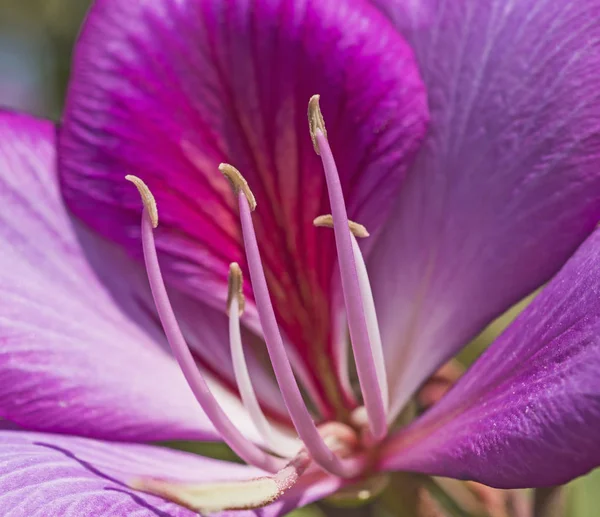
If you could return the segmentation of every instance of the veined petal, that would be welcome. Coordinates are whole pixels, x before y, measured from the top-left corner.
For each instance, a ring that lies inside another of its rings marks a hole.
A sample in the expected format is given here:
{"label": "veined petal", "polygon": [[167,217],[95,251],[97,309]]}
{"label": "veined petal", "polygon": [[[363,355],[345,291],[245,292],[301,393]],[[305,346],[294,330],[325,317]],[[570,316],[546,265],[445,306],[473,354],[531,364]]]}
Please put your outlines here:
{"label": "veined petal", "polygon": [[542,292],[457,383],[451,391],[410,427],[399,432],[384,452],[383,468],[410,470],[463,479],[471,479],[500,488],[536,487],[562,484],[600,465],[600,442],[597,437],[600,423],[600,231],[595,231]]}
{"label": "veined petal", "polygon": [[[217,170],[219,162],[231,163],[243,172],[259,202],[254,217],[279,321],[313,383],[332,396],[338,390],[323,388],[325,374],[332,371],[331,290],[334,262],[334,240],[311,226],[315,216],[329,212],[322,170],[308,134],[306,114],[309,97],[319,92],[341,174],[350,216],[375,232],[387,213],[407,167],[423,135],[426,116],[425,95],[409,47],[380,12],[364,2],[323,2],[319,0],[243,0],[231,3],[208,0],[168,0],[127,2],[103,0],[94,3],[78,42],[59,149],[63,192],[70,208],[89,225],[125,246],[132,255],[139,256],[139,199],[121,179],[125,173],[138,175],[155,193],[162,222],[157,241],[167,281],[191,295],[224,307],[228,266],[233,260],[245,265],[235,205],[228,183]],[[248,317],[253,320],[252,294],[248,291]]]}
{"label": "veined petal", "polygon": [[[138,477],[164,478],[188,483],[209,483],[250,479],[265,474],[254,468],[163,448],[136,444],[117,444],[69,436],[62,436],[40,433],[9,431],[0,431],[0,506],[7,517],[21,515],[41,517],[49,515],[111,517],[125,516],[142,517],[193,517],[196,513],[164,500],[129,488],[128,483]],[[215,515],[276,517],[314,500],[328,495],[338,487],[339,482],[320,474],[309,474],[278,501],[258,511],[223,512]]]}
{"label": "veined petal", "polygon": [[[185,438],[215,439],[214,431],[195,401],[175,362],[161,347],[157,326],[136,301],[149,295],[133,282],[140,269],[117,254],[111,246],[84,229],[69,217],[60,197],[55,171],[54,124],[24,116],[0,111],[0,304],[0,379],[0,416],[25,427],[116,439],[146,439],[151,440]],[[108,283],[114,284],[118,289],[108,291]]]}
{"label": "veined petal", "polygon": [[[550,278],[592,230],[600,217],[600,89],[597,82],[600,63],[600,0],[533,0],[435,0],[424,21],[421,15],[428,3],[378,0],[393,15],[413,46],[429,93],[431,120],[430,133],[402,189],[397,205],[369,266],[382,332],[395,408],[399,409],[417,387],[495,316]],[[402,17],[402,9],[409,9],[411,18]]]}

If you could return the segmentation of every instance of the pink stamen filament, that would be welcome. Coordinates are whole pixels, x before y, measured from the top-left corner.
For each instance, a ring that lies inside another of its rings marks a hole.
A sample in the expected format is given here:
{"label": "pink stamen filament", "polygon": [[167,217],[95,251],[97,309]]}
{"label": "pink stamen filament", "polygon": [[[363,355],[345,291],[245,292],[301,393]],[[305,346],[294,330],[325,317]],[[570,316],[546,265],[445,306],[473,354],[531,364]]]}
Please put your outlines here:
{"label": "pink stamen filament", "polygon": [[387,433],[386,405],[375,357],[374,348],[371,342],[367,322],[352,244],[352,235],[348,225],[348,219],[340,179],[334,159],[326,137],[320,129],[316,129],[315,135],[324,169],[332,213],[339,267],[342,280],[342,286],[350,334],[360,386],[368,416],[371,433],[376,440],[382,440]]}
{"label": "pink stamen filament", "polygon": [[252,421],[269,449],[282,456],[288,456],[299,449],[300,443],[285,436],[277,429],[271,426],[261,408],[251,381],[243,349],[241,337],[239,305],[238,299],[234,295],[229,308],[229,328],[230,346],[236,383],[244,406],[248,412]]}
{"label": "pink stamen filament", "polygon": [[143,212],[141,229],[144,258],[149,281],[156,308],[169,344],[192,391],[202,408],[222,438],[236,454],[247,463],[269,472],[277,472],[285,466],[285,461],[269,454],[262,450],[244,436],[235,426],[224,412],[215,398],[202,375],[198,369],[195,361],[186,343],[172,308],[164,283],[156,251],[151,219],[146,205]]}
{"label": "pink stamen filament", "polygon": [[342,460],[334,454],[325,442],[318,430],[306,406],[293,373],[279,330],[269,293],[252,221],[250,206],[244,193],[240,191],[238,195],[242,231],[253,290],[260,321],[268,351],[276,378],[291,419],[297,432],[311,456],[322,468],[335,475],[342,477],[353,477],[359,473],[363,467],[362,460],[356,459]]}
{"label": "pink stamen filament", "polygon": [[389,401],[389,397],[387,377],[382,341],[378,323],[373,294],[364,258],[361,251],[355,236],[351,234],[353,252],[355,261],[367,326],[375,365],[385,408],[388,409]]}

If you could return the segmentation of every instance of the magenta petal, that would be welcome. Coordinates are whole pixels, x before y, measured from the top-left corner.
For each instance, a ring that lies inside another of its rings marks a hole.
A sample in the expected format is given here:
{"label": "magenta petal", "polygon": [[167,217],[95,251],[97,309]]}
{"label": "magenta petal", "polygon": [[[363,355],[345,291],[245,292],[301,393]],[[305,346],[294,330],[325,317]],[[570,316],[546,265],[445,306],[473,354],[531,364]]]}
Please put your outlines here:
{"label": "magenta petal", "polygon": [[[148,296],[145,291],[137,290],[131,281],[139,271],[126,267],[126,260],[115,261],[109,245],[83,230],[76,230],[62,203],[55,173],[54,125],[27,116],[0,112],[0,305],[0,417],[11,420],[24,427],[116,439],[215,438],[214,431],[195,401],[174,360],[130,318],[137,315],[137,323],[146,325],[144,330],[156,333],[156,326],[135,303],[135,298]],[[121,291],[108,292],[87,260],[86,252],[103,262],[102,274],[121,284]]]}
{"label": "magenta petal", "polygon": [[89,15],[77,46],[60,144],[61,181],[67,203],[77,215],[101,233],[123,244],[132,255],[139,256],[139,200],[136,191],[123,181],[124,173],[136,174],[149,184],[157,199],[161,224],[156,237],[168,282],[223,309],[229,261],[244,262],[237,214],[228,183],[217,169],[219,162],[230,162],[244,173],[259,202],[254,218],[280,323],[318,385],[323,369],[332,370],[325,351],[331,354],[330,293],[334,261],[333,236],[312,226],[313,217],[329,211],[322,169],[311,143],[306,115],[309,96],[319,92],[331,142],[340,169],[350,215],[374,232],[386,217],[407,167],[423,136],[427,114],[423,88],[409,47],[382,14],[365,3],[285,0],[218,2],[211,0],[165,0],[138,2],[97,0]]}
{"label": "magenta petal", "polygon": [[474,480],[501,488],[533,487],[561,484],[600,465],[600,375],[600,232],[596,231],[544,290],[437,405],[406,430],[398,433],[386,453],[385,467]]}
{"label": "magenta petal", "polygon": [[[379,0],[397,20],[415,50],[428,91],[431,116],[430,133],[402,189],[399,201],[369,266],[377,304],[396,408],[400,407],[429,374],[433,372],[495,316],[550,278],[593,229],[600,216],[600,91],[598,80],[600,65],[600,0],[531,0],[437,0],[423,20],[424,10],[431,3]],[[414,9],[409,20],[401,15],[405,8]]]}
{"label": "magenta petal", "polygon": [[[13,431],[0,431],[0,507],[3,515],[36,516],[82,516],[191,517],[197,514],[156,497],[129,489],[126,483],[137,477],[165,478],[186,483],[217,482],[250,479],[264,474],[254,468],[163,448],[143,445],[109,443],[76,437]],[[337,488],[337,483],[322,476],[303,480],[281,500],[259,511],[225,512],[216,515],[275,517],[329,494]]]}

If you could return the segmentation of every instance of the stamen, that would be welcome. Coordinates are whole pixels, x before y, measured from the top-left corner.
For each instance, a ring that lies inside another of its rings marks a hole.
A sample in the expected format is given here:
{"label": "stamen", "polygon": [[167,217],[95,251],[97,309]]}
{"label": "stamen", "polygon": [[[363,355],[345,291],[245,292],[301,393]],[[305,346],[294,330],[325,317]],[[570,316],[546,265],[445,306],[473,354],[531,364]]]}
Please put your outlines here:
{"label": "stamen", "polygon": [[319,105],[320,95],[313,95],[309,101],[308,110],[309,130],[314,149],[317,155],[320,155],[319,147],[316,135],[319,129],[327,139],[327,132],[324,120]]}
{"label": "stamen", "polygon": [[242,345],[240,325],[240,318],[244,301],[242,291],[243,279],[241,270],[237,263],[232,263],[230,267],[228,301],[229,325],[230,346],[236,383],[243,403],[267,447],[274,452],[283,456],[289,456],[290,450],[296,451],[299,447],[277,430],[271,426],[261,408],[251,381]]}
{"label": "stamen", "polygon": [[374,439],[379,440],[384,438],[387,432],[387,407],[381,387],[378,368],[376,364],[376,353],[370,338],[360,282],[352,242],[352,234],[348,228],[348,219],[340,179],[334,159],[326,137],[322,130],[318,127],[314,129],[315,121],[322,119],[317,99],[313,102],[314,96],[309,105],[309,125],[321,155],[330,199],[339,266],[350,334],[360,385],[369,419],[370,428]]}
{"label": "stamen", "polygon": [[218,168],[229,181],[235,194],[237,195],[241,192],[243,192],[250,206],[250,211],[255,211],[257,204],[254,195],[249,187],[247,182],[238,169],[229,164],[221,163]]}
{"label": "stamen", "polygon": [[194,359],[186,343],[172,308],[163,279],[154,242],[152,214],[156,216],[155,222],[158,224],[156,205],[154,198],[142,180],[134,176],[128,176],[125,178],[134,183],[140,192],[144,206],[141,229],[144,258],[149,281],[156,308],[166,336],[175,357],[193,393],[204,411],[224,440],[238,456],[248,463],[269,472],[277,472],[283,464],[283,460],[266,453],[246,438],[235,426],[224,412],[215,398],[202,375],[198,369]]}
{"label": "stamen", "polygon": [[142,199],[143,205],[148,212],[153,228],[157,228],[158,224],[158,214],[156,202],[154,196],[144,182],[139,178],[133,175],[126,175],[125,179],[133,183],[136,187]]}
{"label": "stamen", "polygon": [[234,262],[230,264],[228,280],[228,289],[227,308],[228,314],[231,310],[231,306],[234,301],[236,302],[236,307],[239,317],[243,314],[245,307],[245,297],[243,293],[243,275],[241,269],[237,263]]}
{"label": "stamen", "polygon": [[196,512],[204,514],[229,510],[239,510],[259,508],[267,505],[278,499],[288,490],[293,487],[312,461],[306,452],[302,451],[282,469],[273,476],[257,478],[245,481],[203,484],[184,484],[149,478],[144,478],[132,480],[128,484],[131,488],[160,496]]}
{"label": "stamen", "polygon": [[[348,225],[350,230],[355,237],[361,238],[365,238],[370,236],[370,235],[365,226],[362,225],[353,221],[349,220]],[[333,218],[331,214],[327,214],[316,217],[313,221],[313,224],[317,227],[324,227],[334,229]]]}
{"label": "stamen", "polygon": [[251,216],[251,206],[243,190],[237,194],[239,205],[242,231],[257,309],[269,355],[278,384],[291,419],[298,434],[304,443],[307,450],[316,462],[323,468],[333,474],[343,477],[352,477],[358,474],[363,465],[351,460],[343,462],[330,450],[319,433],[304,401],[293,373],[279,330],[269,293]]}

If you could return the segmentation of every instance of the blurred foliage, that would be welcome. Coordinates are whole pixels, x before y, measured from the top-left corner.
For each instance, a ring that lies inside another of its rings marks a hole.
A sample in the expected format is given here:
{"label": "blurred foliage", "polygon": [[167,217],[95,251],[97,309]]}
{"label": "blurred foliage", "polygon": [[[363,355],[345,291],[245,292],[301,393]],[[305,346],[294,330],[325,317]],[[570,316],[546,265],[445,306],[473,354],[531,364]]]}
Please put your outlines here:
{"label": "blurred foliage", "polygon": [[600,514],[600,468],[586,476],[578,479],[570,483],[566,488],[566,506],[565,517],[598,517]]}
{"label": "blurred foliage", "polygon": [[243,461],[224,443],[214,442],[208,442],[186,441],[180,440],[182,441],[167,441],[160,444],[162,446],[196,454],[216,459],[240,463]]}
{"label": "blurred foliage", "polygon": [[44,28],[58,36],[62,36],[72,40],[76,34],[90,2],[85,0],[0,0],[1,19],[3,23],[12,23],[33,24]]}
{"label": "blurred foliage", "polygon": [[537,293],[537,291],[522,300],[492,322],[463,349],[457,358],[464,366],[470,366],[476,359],[504,330],[518,315],[533,299]]}

